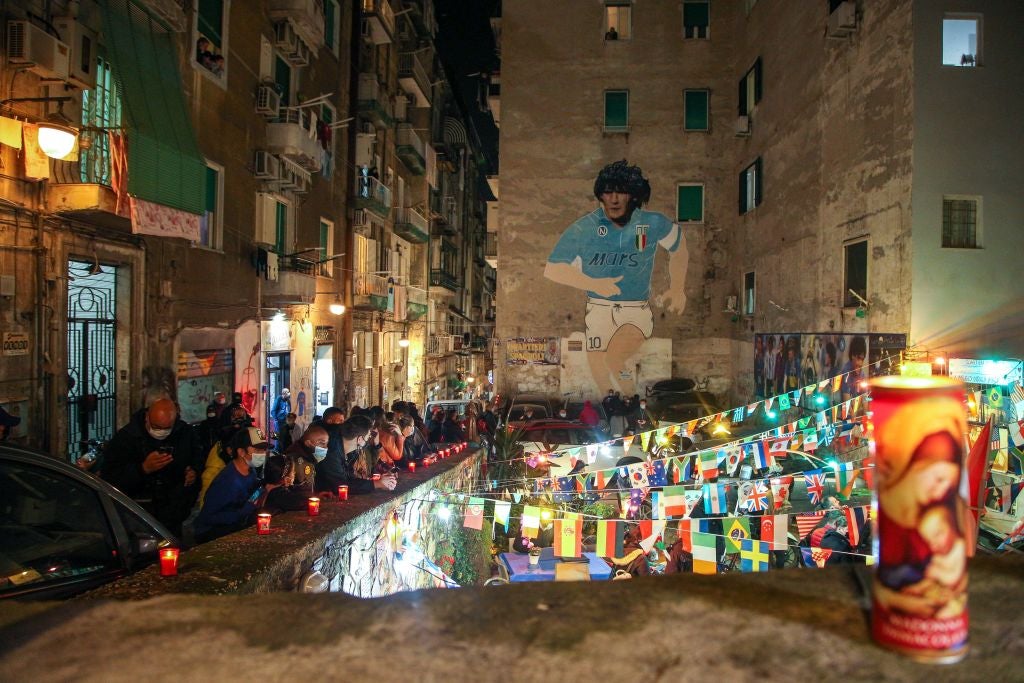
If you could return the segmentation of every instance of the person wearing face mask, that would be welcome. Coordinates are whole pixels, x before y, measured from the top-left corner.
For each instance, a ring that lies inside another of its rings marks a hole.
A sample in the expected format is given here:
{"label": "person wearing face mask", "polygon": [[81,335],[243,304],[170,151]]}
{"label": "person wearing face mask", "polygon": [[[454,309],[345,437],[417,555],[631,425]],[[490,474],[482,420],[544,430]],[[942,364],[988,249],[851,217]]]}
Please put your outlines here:
{"label": "person wearing face mask", "polygon": [[248,427],[239,431],[228,443],[227,449],[233,458],[214,480],[206,494],[202,507],[194,522],[195,538],[198,543],[203,543],[239,530],[254,523],[259,488],[256,470],[264,466],[269,445],[261,429],[254,427]]}
{"label": "person wearing face mask", "polygon": [[231,404],[223,410],[219,419],[221,425],[218,430],[218,437],[206,452],[205,466],[202,472],[202,485],[198,500],[200,506],[202,505],[206,494],[216,475],[231,461],[233,456],[229,454],[226,447],[236,433],[243,429],[253,426],[252,418],[241,404]]}
{"label": "person wearing face mask", "polygon": [[317,491],[316,482],[316,465],[327,458],[329,438],[327,431],[323,425],[318,423],[310,426],[284,453],[292,462],[294,475],[294,482],[290,485],[293,489],[303,491],[310,495]]}
{"label": "person wearing face mask", "polygon": [[181,535],[182,523],[189,515],[199,493],[199,477],[203,470],[203,455],[199,437],[194,429],[179,418],[176,404],[167,398],[155,401],[148,409],[138,411],[130,422],[117,433],[107,446],[102,474],[104,479],[137,501],[161,522],[177,535]]}
{"label": "person wearing face mask", "polygon": [[303,511],[307,509],[308,499],[311,493],[297,488],[294,483],[295,468],[294,461],[283,455],[274,453],[268,456],[264,468],[264,480],[260,495],[256,504],[258,509],[275,514],[290,511]]}
{"label": "person wearing face mask", "polygon": [[[327,457],[316,465],[316,487],[322,490],[335,491],[339,485],[345,484],[349,486],[349,493],[354,495],[373,492],[378,489],[393,490],[398,482],[395,473],[385,473],[377,480],[357,476],[355,469],[362,458],[363,449],[371,444],[371,436],[372,422],[366,417],[360,415],[351,417],[336,428],[340,439],[340,448],[333,450],[329,448]],[[371,447],[375,452],[379,447],[379,439],[372,439],[374,443]]]}

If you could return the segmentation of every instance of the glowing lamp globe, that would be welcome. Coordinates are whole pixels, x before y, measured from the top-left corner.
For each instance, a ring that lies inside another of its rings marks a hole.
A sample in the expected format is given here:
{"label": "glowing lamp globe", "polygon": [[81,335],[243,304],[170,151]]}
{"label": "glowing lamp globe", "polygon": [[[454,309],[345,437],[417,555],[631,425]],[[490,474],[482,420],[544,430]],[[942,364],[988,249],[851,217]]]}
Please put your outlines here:
{"label": "glowing lamp globe", "polygon": [[77,134],[74,128],[57,123],[47,122],[39,124],[38,131],[38,143],[41,150],[50,158],[61,159],[67,156],[73,150]]}

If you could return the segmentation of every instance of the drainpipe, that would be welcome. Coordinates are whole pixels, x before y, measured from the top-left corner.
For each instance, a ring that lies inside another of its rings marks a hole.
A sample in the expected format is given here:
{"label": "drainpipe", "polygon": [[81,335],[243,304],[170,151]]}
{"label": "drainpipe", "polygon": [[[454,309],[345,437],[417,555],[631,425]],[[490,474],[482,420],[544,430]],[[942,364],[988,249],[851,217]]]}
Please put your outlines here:
{"label": "drainpipe", "polygon": [[[352,386],[352,363],[354,352],[352,345],[353,331],[353,295],[352,290],[355,244],[348,211],[340,223],[345,226],[345,252],[342,271],[340,275],[342,296],[346,310],[341,322],[342,331],[340,343],[335,346],[340,349],[341,375],[341,383],[337,380],[338,370],[335,366],[336,405],[341,405],[347,412],[354,393]],[[348,111],[350,116],[354,116],[358,109],[359,49],[361,39],[361,3],[355,1],[352,5],[352,25],[350,33],[349,56],[349,94]],[[347,130],[349,142],[344,171],[343,190],[347,198],[351,185],[351,171],[355,165],[355,153],[358,125],[350,125]],[[345,205],[348,210],[349,204],[347,200]]]}
{"label": "drainpipe", "polygon": [[42,436],[41,449],[45,452],[50,452],[51,437],[50,428],[53,405],[53,388],[49,379],[50,373],[45,371],[48,348],[44,321],[45,303],[45,244],[44,239],[45,181],[37,184],[37,211],[35,216],[36,230],[35,246],[36,262],[36,289],[34,319],[34,337],[36,341],[36,348],[34,359],[33,375],[39,382],[37,401],[41,398],[43,409],[41,413],[42,418],[39,432]]}

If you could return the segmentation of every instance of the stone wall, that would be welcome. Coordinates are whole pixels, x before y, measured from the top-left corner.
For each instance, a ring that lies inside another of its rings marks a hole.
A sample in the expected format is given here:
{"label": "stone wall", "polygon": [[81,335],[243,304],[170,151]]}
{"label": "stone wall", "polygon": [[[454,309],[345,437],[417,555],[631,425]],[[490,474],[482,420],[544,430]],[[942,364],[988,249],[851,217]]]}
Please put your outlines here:
{"label": "stone wall", "polygon": [[181,553],[178,577],[161,578],[156,565],[86,594],[86,598],[134,599],[169,593],[213,594],[243,594],[297,591],[304,575],[317,570],[330,581],[330,591],[341,591],[360,597],[376,597],[412,589],[443,586],[447,577],[469,584],[485,574],[485,540],[482,533],[462,528],[462,505],[454,505],[452,517],[446,521],[435,514],[440,502],[439,493],[470,492],[479,476],[484,455],[483,451],[444,460],[414,473],[401,473],[396,491],[353,496],[346,502],[322,501],[319,515],[311,518],[302,511],[273,515],[270,535],[259,536],[252,527]]}

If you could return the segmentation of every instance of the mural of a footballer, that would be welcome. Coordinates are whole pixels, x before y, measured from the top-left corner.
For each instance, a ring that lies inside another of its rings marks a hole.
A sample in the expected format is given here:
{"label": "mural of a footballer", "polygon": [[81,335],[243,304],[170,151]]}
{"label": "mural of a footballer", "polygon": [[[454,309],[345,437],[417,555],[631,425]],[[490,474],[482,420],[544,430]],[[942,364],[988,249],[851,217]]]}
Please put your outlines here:
{"label": "mural of a footballer", "polygon": [[586,292],[588,297],[585,318],[587,359],[594,382],[601,393],[610,388],[631,396],[636,390],[636,375],[625,368],[626,361],[653,333],[654,319],[651,307],[651,282],[657,253],[660,247],[668,253],[669,288],[655,294],[654,303],[678,314],[682,314],[686,301],[684,289],[688,255],[680,226],[662,214],[641,209],[650,200],[651,188],[640,168],[623,160],[606,165],[596,177],[593,193],[601,206],[577,220],[564,231],[548,258],[543,275],[548,279]]}

